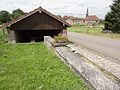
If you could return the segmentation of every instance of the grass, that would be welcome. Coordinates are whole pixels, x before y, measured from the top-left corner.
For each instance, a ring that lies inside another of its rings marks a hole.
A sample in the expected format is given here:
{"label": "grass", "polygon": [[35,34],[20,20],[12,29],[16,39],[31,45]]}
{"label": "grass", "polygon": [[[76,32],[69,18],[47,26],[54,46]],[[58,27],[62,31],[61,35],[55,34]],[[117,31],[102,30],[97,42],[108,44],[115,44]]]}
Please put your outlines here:
{"label": "grass", "polygon": [[120,34],[116,34],[106,33],[102,33],[103,26],[102,25],[100,26],[91,27],[85,26],[75,25],[67,29],[70,30],[68,31],[74,32],[86,34],[99,36],[111,38],[116,39],[120,39]]}
{"label": "grass", "polygon": [[77,77],[65,64],[55,55],[51,52],[47,50],[46,46],[42,43],[39,43],[35,44],[0,44],[0,90],[86,90],[88,89],[80,78],[81,77]]}
{"label": "grass", "polygon": [[[3,29],[0,29],[0,35],[3,35],[4,31],[3,33]],[[6,35],[7,33],[7,28],[4,28],[5,32]]]}
{"label": "grass", "polygon": [[[7,36],[7,32],[5,28],[5,33],[2,28],[1,30],[0,28],[0,37],[2,38]],[[4,34],[5,34],[5,35],[4,36]]]}
{"label": "grass", "polygon": [[70,27],[69,30],[70,31],[81,33],[90,34],[95,35],[100,34],[102,30],[101,27],[92,27],[94,28],[90,27],[92,28],[85,26],[73,25],[75,26]]}
{"label": "grass", "polygon": [[0,35],[2,38],[3,34],[3,30],[0,29]]}

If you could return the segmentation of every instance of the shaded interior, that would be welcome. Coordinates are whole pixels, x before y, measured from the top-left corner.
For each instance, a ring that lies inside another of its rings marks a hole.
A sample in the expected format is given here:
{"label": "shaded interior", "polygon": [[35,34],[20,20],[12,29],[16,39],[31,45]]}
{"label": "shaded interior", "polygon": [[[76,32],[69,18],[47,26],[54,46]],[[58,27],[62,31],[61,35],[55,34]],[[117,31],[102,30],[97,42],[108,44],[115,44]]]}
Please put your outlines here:
{"label": "shaded interior", "polygon": [[51,36],[52,37],[57,35],[63,30],[16,30],[14,31],[15,35],[15,39],[16,43],[20,42],[21,43],[35,41],[35,42],[39,42],[44,40],[44,36]]}

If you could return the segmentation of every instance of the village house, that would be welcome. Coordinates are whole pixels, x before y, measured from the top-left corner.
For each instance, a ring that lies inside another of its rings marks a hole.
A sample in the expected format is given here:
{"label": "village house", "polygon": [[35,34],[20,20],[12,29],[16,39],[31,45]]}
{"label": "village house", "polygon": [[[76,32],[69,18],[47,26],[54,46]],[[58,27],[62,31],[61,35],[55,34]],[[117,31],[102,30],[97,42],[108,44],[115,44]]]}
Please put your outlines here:
{"label": "village house", "polygon": [[96,25],[100,24],[101,20],[100,18],[95,15],[89,15],[89,10],[87,8],[87,11],[85,19],[85,23],[88,25]]}
{"label": "village house", "polygon": [[70,18],[70,17],[66,19],[64,20],[71,25],[79,24],[82,25],[96,25],[100,24],[101,20],[102,19],[100,19],[95,15],[89,15],[91,16],[87,16],[86,18],[80,18],[76,17]]}
{"label": "village house", "polygon": [[68,23],[71,25],[79,24],[82,25],[96,25],[100,24],[101,20],[100,18],[95,15],[89,15],[89,12],[87,8],[86,18],[85,16],[85,18],[81,18],[70,16],[64,16],[63,19]]}
{"label": "village house", "polygon": [[88,25],[96,25],[100,24],[101,20],[100,18],[95,15],[90,15],[86,17],[84,21],[85,24]]}
{"label": "village house", "polygon": [[9,36],[9,41],[12,42],[31,42],[32,40],[36,41],[40,41],[44,39],[44,36],[49,36],[53,37],[61,33],[67,35],[67,27],[71,26],[70,25],[62,20],[61,18],[47,11],[41,7],[38,8],[20,17],[9,22],[4,24],[5,25],[0,26],[0,29],[6,28],[6,27],[10,29],[8,30]]}
{"label": "village house", "polygon": [[84,25],[85,19],[84,18],[72,17],[73,18],[70,17],[65,21],[71,25],[79,24]]}

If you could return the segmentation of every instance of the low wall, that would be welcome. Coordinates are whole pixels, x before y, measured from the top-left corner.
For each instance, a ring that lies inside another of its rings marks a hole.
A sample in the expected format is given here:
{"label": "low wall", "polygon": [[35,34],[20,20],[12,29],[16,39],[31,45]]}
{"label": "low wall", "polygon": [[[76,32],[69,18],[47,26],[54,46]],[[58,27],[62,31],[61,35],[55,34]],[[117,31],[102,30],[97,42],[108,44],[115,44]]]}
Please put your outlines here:
{"label": "low wall", "polygon": [[65,47],[56,47],[56,51],[67,63],[68,64],[73,68],[75,68],[80,74],[81,75],[86,79],[84,80],[86,80],[97,90],[120,90],[120,86],[115,82],[110,79],[105,75],[100,71],[102,70],[100,70],[90,63],[85,60],[85,57],[83,60],[83,56],[82,56],[78,54],[73,53],[69,48]]}
{"label": "low wall", "polygon": [[112,62],[111,58],[107,57],[109,58],[107,58],[101,55],[99,55],[96,53],[85,48],[81,47],[77,45],[73,45],[75,44],[71,45],[73,44],[69,45],[68,46],[68,47],[75,50],[75,53],[77,53],[84,56],[85,57],[90,61],[98,65],[99,66],[112,74],[117,78],[118,78],[120,84],[120,65],[116,63]]}
{"label": "low wall", "polygon": [[54,40],[54,39],[49,36],[45,36],[44,38],[44,42],[47,46],[49,50],[50,49],[53,48],[52,43]]}
{"label": "low wall", "polygon": [[[71,69],[75,71],[73,72],[75,72],[81,76],[90,88],[91,90],[91,88],[97,90],[120,90],[120,86],[115,82],[109,78],[105,75],[104,75],[102,71],[97,68],[92,64],[86,61],[84,57],[82,56],[84,55],[80,55],[76,53],[75,52],[76,48],[74,48],[71,50],[72,49],[64,46],[62,47],[56,47],[54,48],[56,53],[58,54],[63,61],[64,62],[69,66],[70,66]],[[50,37],[45,37],[44,40],[45,43],[49,49],[54,47],[52,45],[51,42],[54,40]],[[79,49],[78,50],[79,52]]]}

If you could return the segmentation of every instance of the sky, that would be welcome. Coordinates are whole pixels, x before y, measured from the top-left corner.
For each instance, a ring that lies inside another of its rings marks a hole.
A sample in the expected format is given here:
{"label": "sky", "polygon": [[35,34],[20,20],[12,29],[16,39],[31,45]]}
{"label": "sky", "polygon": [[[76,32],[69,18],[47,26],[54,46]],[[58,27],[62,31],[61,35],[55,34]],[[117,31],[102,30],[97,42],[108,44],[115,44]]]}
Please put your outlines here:
{"label": "sky", "polygon": [[85,17],[87,9],[88,7],[89,9],[89,14],[92,15],[96,15],[101,18],[104,18],[105,14],[110,10],[109,6],[113,3],[112,1],[114,0],[43,0],[42,4],[41,3],[42,0],[0,0],[0,10],[5,10],[10,12],[11,14],[12,10],[14,10],[18,8],[22,9],[24,12],[28,12],[34,10],[34,9],[39,7],[41,6],[45,9],[49,11],[54,14],[59,15],[69,15],[79,17]]}

